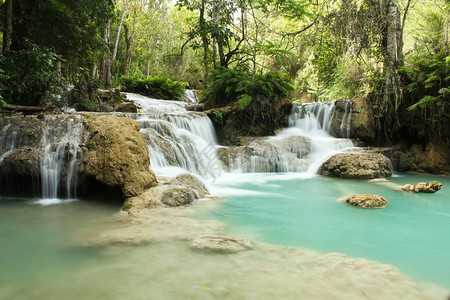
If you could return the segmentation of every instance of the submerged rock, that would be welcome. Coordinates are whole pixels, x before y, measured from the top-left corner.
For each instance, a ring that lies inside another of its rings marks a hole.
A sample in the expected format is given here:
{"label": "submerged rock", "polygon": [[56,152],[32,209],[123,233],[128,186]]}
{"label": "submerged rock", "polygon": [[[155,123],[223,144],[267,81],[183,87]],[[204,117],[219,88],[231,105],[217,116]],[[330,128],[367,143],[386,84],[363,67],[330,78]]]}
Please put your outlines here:
{"label": "submerged rock", "polygon": [[132,214],[134,214],[146,208],[167,207],[174,207],[187,205],[192,203],[196,200],[201,198],[210,197],[208,190],[202,182],[195,177],[189,174],[181,174],[172,179],[160,178],[158,185],[147,190],[140,195],[128,198],[123,205],[123,210],[127,211]]}
{"label": "submerged rock", "polygon": [[442,187],[442,183],[435,181],[431,182],[420,182],[414,185],[408,184],[405,185],[400,188],[401,190],[414,192],[417,193],[434,193],[441,189]]}
{"label": "submerged rock", "polygon": [[345,202],[352,206],[356,206],[362,208],[383,208],[389,205],[389,202],[383,197],[378,195],[368,194],[356,194],[351,196],[344,199]]}
{"label": "submerged rock", "polygon": [[201,250],[222,253],[233,253],[242,251],[252,249],[254,244],[250,241],[238,238],[229,237],[213,236],[201,236],[196,238],[192,241],[190,245],[192,249]]}
{"label": "submerged rock", "polygon": [[352,178],[370,179],[377,178],[387,177],[392,175],[392,165],[389,159],[384,155],[380,153],[341,153],[333,156],[323,163],[319,169],[318,174],[331,177]]}
{"label": "submerged rock", "polygon": [[195,191],[199,198],[202,198],[206,196],[209,192],[204,184],[199,179],[192,175],[187,173],[185,174],[181,174],[177,176],[171,180],[171,184],[178,185],[180,185],[191,188],[191,189],[196,190]]}

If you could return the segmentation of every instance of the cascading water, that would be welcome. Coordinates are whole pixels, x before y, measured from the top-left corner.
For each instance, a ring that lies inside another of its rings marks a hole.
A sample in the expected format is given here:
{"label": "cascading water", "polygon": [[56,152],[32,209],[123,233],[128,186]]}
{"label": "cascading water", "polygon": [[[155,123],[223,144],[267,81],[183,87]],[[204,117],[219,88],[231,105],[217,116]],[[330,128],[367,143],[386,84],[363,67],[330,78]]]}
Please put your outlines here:
{"label": "cascading water", "polygon": [[194,91],[186,89],[184,94],[184,98],[186,101],[187,102],[193,103],[197,103],[197,98],[194,92]]}
{"label": "cascading water", "polygon": [[347,138],[351,137],[350,136],[351,123],[352,105],[351,101],[347,101],[345,102],[344,111],[344,116],[342,117],[341,126],[340,124],[341,133],[342,137]]}
{"label": "cascading water", "polygon": [[4,158],[10,154],[16,147],[17,143],[17,131],[14,131],[9,134],[8,135],[8,130],[11,126],[11,124],[7,124],[2,130],[0,136],[0,153],[2,153],[0,156],[0,164],[3,162]]}
{"label": "cascading water", "polygon": [[[309,176],[313,176],[324,160],[334,154],[346,148],[354,147],[352,143],[349,139],[342,139],[334,138],[331,134],[333,122],[336,116],[335,109],[335,102],[317,102],[319,103],[294,104],[289,119],[289,127],[283,130],[273,137],[258,139],[252,141],[244,146],[222,150],[228,155],[227,164],[229,169],[235,172],[251,173],[256,172],[306,172]],[[350,119],[351,117],[346,102],[345,114],[342,120],[339,124],[342,131],[349,134]]]}
{"label": "cascading water", "polygon": [[192,112],[185,109],[186,103],[178,101],[160,100],[150,98],[134,94],[127,94],[127,98],[137,103],[140,107],[141,114],[127,114],[128,117],[135,119],[140,122],[141,128],[141,132],[148,142],[151,161],[150,168],[158,175],[165,175],[174,170],[170,167],[177,167],[200,175],[206,178],[214,178],[220,175],[221,169],[220,165],[216,152],[217,142],[212,123],[205,113],[197,112]]}
{"label": "cascading water", "polygon": [[63,166],[67,165],[66,183],[67,198],[77,197],[75,188],[77,179],[76,161],[80,150],[79,144],[81,140],[82,128],[82,123],[76,117],[66,119],[61,121],[54,117],[47,117],[45,121],[44,131],[42,136],[41,143],[44,149],[44,154],[41,158],[40,164],[41,170],[41,177],[42,197],[45,199],[54,199],[58,198],[59,187],[62,176]]}
{"label": "cascading water", "polygon": [[342,119],[336,118],[336,101],[302,104],[294,104],[289,120],[289,126],[274,137],[250,139],[244,146],[234,147],[218,147],[216,138],[212,124],[208,117],[203,112],[192,112],[185,109],[186,103],[178,101],[158,100],[134,94],[127,94],[128,99],[136,102],[140,108],[141,113],[126,115],[139,121],[141,126],[141,132],[148,142],[151,161],[150,167],[158,175],[162,175],[172,166],[178,167],[205,177],[216,178],[222,170],[216,150],[229,171],[246,173],[265,172],[305,172],[310,175],[314,175],[322,161],[333,154],[353,146],[349,139],[337,139],[332,136],[332,130],[336,131],[334,123],[339,122],[338,127],[340,136],[348,137],[351,114],[351,108],[350,101],[345,102],[344,113]]}

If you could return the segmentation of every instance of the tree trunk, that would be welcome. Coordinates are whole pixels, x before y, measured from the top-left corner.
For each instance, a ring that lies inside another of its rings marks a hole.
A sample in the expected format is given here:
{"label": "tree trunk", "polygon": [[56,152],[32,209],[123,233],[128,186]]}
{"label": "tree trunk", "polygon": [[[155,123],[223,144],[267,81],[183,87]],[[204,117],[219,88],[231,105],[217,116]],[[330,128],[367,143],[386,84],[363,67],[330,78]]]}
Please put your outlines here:
{"label": "tree trunk", "polygon": [[130,35],[130,33],[127,24],[124,24],[124,30],[126,46],[126,53],[125,70],[124,74],[125,76],[129,76],[130,69],[134,45],[134,41],[135,21],[135,15],[133,18],[133,25],[132,30]]}
{"label": "tree trunk", "polygon": [[394,102],[394,110],[396,114],[403,97],[401,79],[397,71],[403,64],[403,49],[402,28],[399,11],[396,0],[387,0],[385,9],[386,13],[385,18],[385,27],[383,33],[384,48],[383,48],[385,59],[384,73],[386,81],[385,94],[386,99],[388,99]]}
{"label": "tree trunk", "polygon": [[[106,87],[110,86],[111,82],[110,78],[109,65],[110,55],[109,51],[105,53],[103,58],[101,62],[100,71],[100,79],[103,85]],[[103,33],[103,38],[109,49],[110,24],[110,20],[109,19],[105,21],[105,27]]]}
{"label": "tree trunk", "polygon": [[208,42],[206,30],[206,23],[204,15],[205,13],[205,4],[206,0],[202,0],[201,3],[200,13],[199,20],[200,28],[201,32],[200,33],[202,41],[203,51],[204,51],[203,60],[205,75],[205,81],[209,74],[208,57],[209,48],[208,46]]}
{"label": "tree trunk", "polygon": [[118,48],[122,26],[125,13],[129,0],[125,0],[125,2],[122,11],[120,20],[118,26],[118,28],[115,41],[111,59],[110,63],[110,67],[116,58],[118,49]]}
{"label": "tree trunk", "polygon": [[3,53],[4,55],[9,52],[10,52],[12,40],[12,1],[14,0],[6,0],[5,4],[6,8],[5,20],[3,36]]}

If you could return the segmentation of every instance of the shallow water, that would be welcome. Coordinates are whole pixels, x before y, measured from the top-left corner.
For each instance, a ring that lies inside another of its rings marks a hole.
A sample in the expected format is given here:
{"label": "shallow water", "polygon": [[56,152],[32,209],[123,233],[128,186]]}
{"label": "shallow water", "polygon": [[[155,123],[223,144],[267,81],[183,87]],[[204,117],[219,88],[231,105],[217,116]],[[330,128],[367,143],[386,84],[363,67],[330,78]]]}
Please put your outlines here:
{"label": "shallow water", "polygon": [[[450,207],[449,178],[401,174],[395,175],[386,182],[376,182],[365,180],[345,180],[319,177],[307,178],[295,178],[294,174],[288,175],[250,174],[246,176],[231,174],[217,181],[213,186],[219,194],[228,195],[222,207],[206,217],[216,219],[229,224],[231,233],[254,240],[274,244],[310,248],[324,253],[333,252],[343,253],[351,257],[362,257],[381,262],[395,265],[402,271],[417,280],[432,282],[450,288],[450,237],[448,233],[450,226]],[[390,203],[386,209],[366,210],[348,206],[338,201],[338,198],[358,194],[378,194],[386,198]],[[443,189],[434,194],[418,194],[394,190],[394,188],[405,184],[436,180],[443,182]]]}
{"label": "shallow water", "polygon": [[[375,241],[385,242],[387,237],[398,236],[396,243],[405,246],[394,246],[391,254],[387,246],[382,252],[389,257],[407,247],[404,260],[412,265],[435,264],[427,269],[448,276],[448,241],[436,241],[448,227],[445,211],[449,212],[444,191],[425,196],[398,192],[399,198],[388,197],[391,205],[383,210],[360,210],[335,201],[339,196],[361,191],[391,193],[385,185],[322,178],[302,179],[297,175],[240,175],[238,184],[225,176],[213,186],[221,194],[234,195],[222,200],[199,201],[190,207],[150,210],[134,217],[117,213],[118,206],[88,201],[71,201],[50,205],[51,201],[37,202],[32,199],[0,198],[0,299],[447,299],[448,291],[413,281],[390,265],[376,263],[365,259],[352,259],[340,254],[320,254],[314,251],[286,246],[318,249],[322,252],[342,252],[354,257],[363,257],[394,264],[404,272],[415,273],[403,268],[400,260],[384,261],[377,257],[377,245],[367,246]],[[251,250],[227,254],[196,250],[191,247],[191,241],[198,236],[227,236],[231,235],[250,238],[258,242],[268,242],[284,246],[256,243]],[[424,270],[416,270],[418,274],[409,274],[419,281],[427,281],[446,285],[440,276],[420,276]],[[425,260],[419,253],[424,246],[428,254]],[[397,208],[406,199],[412,205]],[[431,236],[428,230],[439,224],[442,228],[435,228]],[[391,181],[403,181],[405,177],[397,177]],[[436,213],[435,217],[418,216]],[[395,224],[402,220],[403,228]]]}

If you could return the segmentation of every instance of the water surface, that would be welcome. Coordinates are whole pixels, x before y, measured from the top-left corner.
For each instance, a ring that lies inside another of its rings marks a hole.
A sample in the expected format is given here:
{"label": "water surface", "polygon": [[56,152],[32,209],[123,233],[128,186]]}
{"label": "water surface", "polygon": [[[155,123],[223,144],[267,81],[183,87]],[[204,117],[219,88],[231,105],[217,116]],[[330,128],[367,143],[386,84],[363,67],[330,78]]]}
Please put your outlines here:
{"label": "water surface", "polygon": [[[225,195],[226,200],[221,208],[208,216],[229,224],[232,234],[268,243],[314,249],[323,253],[334,252],[343,253],[351,257],[362,257],[397,266],[402,271],[418,280],[432,282],[450,288],[450,236],[448,232],[450,225],[450,178],[400,174],[395,175],[386,182],[373,183],[367,180],[349,180],[319,177],[301,178],[301,174],[280,175],[268,174],[230,174],[218,180],[213,187],[217,193]],[[353,194],[378,194],[386,198],[391,204],[386,208],[370,210],[351,207],[337,200]],[[419,194],[394,190],[394,188],[405,184],[439,179],[443,184],[443,189],[434,194]]]}

